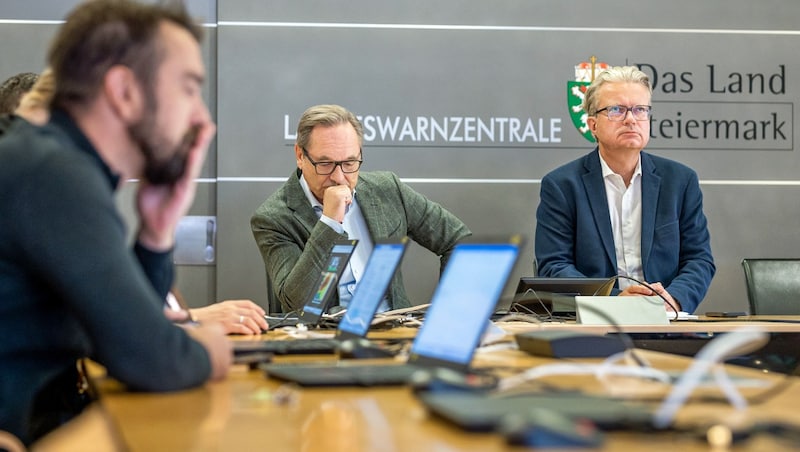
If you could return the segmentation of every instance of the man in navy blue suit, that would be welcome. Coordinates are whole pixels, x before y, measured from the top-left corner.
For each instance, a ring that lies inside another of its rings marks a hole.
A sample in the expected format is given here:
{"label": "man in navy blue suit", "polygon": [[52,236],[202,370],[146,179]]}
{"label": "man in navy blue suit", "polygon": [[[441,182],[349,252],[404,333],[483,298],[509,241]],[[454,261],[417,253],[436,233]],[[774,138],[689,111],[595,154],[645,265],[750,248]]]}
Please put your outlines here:
{"label": "man in navy blue suit", "polygon": [[[584,108],[588,115],[587,123],[599,145],[592,152],[549,173],[542,180],[536,226],[535,251],[539,276],[556,277],[609,277],[621,275],[616,284],[620,295],[654,295],[652,289],[666,299],[665,308],[694,312],[706,293],[715,271],[706,219],[702,207],[702,195],[696,173],[685,165],[643,152],[649,140],[652,91],[648,76],[633,66],[612,68],[599,74],[585,93]],[[630,277],[647,285],[640,284],[623,277]]]}

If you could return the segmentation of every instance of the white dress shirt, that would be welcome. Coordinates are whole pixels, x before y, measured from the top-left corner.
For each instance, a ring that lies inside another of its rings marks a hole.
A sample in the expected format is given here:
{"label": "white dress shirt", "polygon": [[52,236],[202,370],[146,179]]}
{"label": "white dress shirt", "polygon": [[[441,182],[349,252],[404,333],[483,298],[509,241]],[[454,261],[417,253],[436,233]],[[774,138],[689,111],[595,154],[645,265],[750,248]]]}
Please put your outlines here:
{"label": "white dress shirt", "polygon": [[[641,281],[644,281],[641,253],[641,237],[642,215],[641,202],[642,198],[641,185],[641,159],[640,157],[629,186],[625,186],[622,176],[613,172],[605,161],[600,157],[613,235],[618,275],[631,277]],[[620,277],[618,284],[621,290],[637,283]]]}

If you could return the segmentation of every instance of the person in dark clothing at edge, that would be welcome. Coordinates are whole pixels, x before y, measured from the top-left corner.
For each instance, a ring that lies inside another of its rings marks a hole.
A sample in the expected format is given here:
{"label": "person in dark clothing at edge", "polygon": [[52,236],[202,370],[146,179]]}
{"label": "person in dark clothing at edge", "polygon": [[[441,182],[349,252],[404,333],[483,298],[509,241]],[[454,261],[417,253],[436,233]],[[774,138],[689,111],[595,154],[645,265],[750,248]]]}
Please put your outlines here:
{"label": "person in dark clothing at edge", "polygon": [[[168,391],[189,388],[226,376],[232,360],[231,345],[219,324],[209,323],[190,328],[173,325],[163,314],[163,302],[173,282],[172,252],[175,228],[194,200],[196,181],[216,129],[201,95],[205,72],[200,50],[201,32],[182,6],[158,6],[126,1],[97,0],[81,4],[72,11],[56,35],[48,53],[48,64],[56,80],[50,122],[41,128],[21,120],[0,142],[0,329],[5,337],[0,343],[0,429],[10,431],[28,445],[81,412],[90,400],[76,389],[81,379],[76,363],[87,356],[105,367],[109,375],[137,391]],[[133,250],[126,242],[125,224],[115,205],[114,193],[125,180],[139,178],[136,200],[139,225]]]}

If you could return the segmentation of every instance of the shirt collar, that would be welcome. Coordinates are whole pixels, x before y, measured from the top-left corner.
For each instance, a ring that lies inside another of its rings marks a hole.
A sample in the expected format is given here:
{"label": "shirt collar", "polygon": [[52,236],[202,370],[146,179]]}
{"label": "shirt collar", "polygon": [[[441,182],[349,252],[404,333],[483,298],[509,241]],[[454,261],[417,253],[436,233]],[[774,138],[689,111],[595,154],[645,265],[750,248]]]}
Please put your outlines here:
{"label": "shirt collar", "polygon": [[[616,174],[608,165],[601,155],[598,153],[599,158],[601,163],[602,175],[604,179],[611,175]],[[633,175],[632,180],[636,178],[637,176],[641,176],[642,172],[641,167],[641,153],[638,158],[636,167]]]}
{"label": "shirt collar", "polygon": [[316,198],[310,190],[310,189],[303,173],[301,171],[299,179],[300,184],[304,192],[312,207],[313,208],[319,207],[321,210],[322,205]]}

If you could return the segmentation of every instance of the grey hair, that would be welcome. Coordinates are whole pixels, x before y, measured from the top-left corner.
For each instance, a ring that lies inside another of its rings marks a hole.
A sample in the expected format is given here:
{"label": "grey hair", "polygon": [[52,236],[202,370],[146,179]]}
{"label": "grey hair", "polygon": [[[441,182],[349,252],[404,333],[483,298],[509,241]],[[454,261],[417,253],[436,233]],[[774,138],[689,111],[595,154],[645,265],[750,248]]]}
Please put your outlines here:
{"label": "grey hair", "polygon": [[298,123],[296,143],[301,148],[306,149],[309,143],[311,134],[315,126],[321,125],[327,127],[348,123],[352,125],[358,135],[359,144],[363,144],[363,126],[353,113],[338,105],[326,105],[310,106],[302,115]]}
{"label": "grey hair", "polygon": [[590,116],[595,116],[598,108],[597,101],[597,93],[602,86],[608,83],[632,83],[639,84],[646,87],[650,95],[652,95],[652,89],[648,75],[635,66],[615,66],[599,73],[591,83],[585,94],[583,105],[584,110]]}

